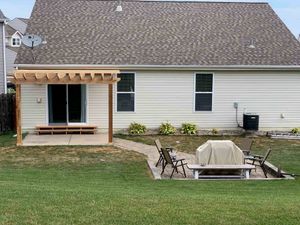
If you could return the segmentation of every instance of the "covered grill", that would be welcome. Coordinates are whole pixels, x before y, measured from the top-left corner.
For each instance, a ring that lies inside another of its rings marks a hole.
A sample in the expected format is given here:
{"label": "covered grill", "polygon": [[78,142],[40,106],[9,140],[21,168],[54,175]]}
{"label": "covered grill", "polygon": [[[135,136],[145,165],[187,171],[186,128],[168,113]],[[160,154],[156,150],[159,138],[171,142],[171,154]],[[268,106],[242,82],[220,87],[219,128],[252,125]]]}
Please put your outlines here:
{"label": "covered grill", "polygon": [[210,165],[208,164],[217,165],[240,165],[244,164],[244,155],[240,148],[233,143],[234,142],[227,140],[223,141],[215,141],[209,140],[198,148],[196,151],[196,163],[201,164]]}

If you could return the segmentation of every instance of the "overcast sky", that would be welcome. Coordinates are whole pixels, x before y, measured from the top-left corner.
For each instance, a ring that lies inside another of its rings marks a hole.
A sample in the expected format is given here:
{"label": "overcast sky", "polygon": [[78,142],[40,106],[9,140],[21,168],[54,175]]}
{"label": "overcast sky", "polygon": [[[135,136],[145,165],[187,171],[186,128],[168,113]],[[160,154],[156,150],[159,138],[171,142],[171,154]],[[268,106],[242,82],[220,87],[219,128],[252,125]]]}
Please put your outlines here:
{"label": "overcast sky", "polygon": [[[300,33],[300,0],[267,0],[263,1],[251,0],[247,0],[244,2],[266,2],[270,3],[273,8],[289,28],[294,34],[297,38]],[[10,18],[19,17],[24,17],[26,18],[30,16],[34,2],[34,0],[0,0],[0,8],[6,16]],[[241,2],[244,0],[227,0],[227,1],[237,2]],[[214,0],[216,1],[221,1],[223,0]]]}

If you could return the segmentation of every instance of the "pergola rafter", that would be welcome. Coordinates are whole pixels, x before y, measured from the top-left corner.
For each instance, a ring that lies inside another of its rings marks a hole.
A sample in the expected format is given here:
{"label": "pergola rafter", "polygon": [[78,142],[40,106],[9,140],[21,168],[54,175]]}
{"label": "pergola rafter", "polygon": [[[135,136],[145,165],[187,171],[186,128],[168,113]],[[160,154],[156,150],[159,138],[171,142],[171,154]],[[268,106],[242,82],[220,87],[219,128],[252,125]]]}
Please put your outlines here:
{"label": "pergola rafter", "polygon": [[95,84],[99,83],[106,84],[112,84],[119,81],[119,78],[117,78],[118,70],[16,70],[11,81],[16,84],[24,84],[28,83],[33,84]]}
{"label": "pergola rafter", "polygon": [[109,143],[112,143],[113,135],[113,84],[121,80],[116,75],[121,72],[118,70],[16,70],[12,78],[11,77],[11,82],[16,83],[16,113],[17,135],[17,145],[22,145],[22,137],[21,114],[21,85],[26,84],[108,84],[108,137]]}

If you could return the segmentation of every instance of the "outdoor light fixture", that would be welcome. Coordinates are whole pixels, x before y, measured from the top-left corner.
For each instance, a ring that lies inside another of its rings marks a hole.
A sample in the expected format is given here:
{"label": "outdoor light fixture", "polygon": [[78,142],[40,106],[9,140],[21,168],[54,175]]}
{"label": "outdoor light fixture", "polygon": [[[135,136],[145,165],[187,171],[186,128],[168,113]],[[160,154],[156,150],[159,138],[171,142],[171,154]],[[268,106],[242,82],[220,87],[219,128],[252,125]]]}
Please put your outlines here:
{"label": "outdoor light fixture", "polygon": [[122,11],[121,1],[119,0],[118,3],[118,5],[116,9],[116,12],[122,12],[123,10]]}

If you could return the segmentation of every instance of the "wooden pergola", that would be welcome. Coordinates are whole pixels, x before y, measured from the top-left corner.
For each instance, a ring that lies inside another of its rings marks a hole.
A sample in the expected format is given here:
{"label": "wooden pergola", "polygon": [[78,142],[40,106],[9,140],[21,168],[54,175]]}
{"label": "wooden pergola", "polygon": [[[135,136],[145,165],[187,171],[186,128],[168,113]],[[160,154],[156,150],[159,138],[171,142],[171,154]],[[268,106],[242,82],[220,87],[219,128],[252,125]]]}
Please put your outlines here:
{"label": "wooden pergola", "polygon": [[16,70],[11,80],[16,86],[16,115],[17,137],[17,145],[22,145],[22,132],[21,109],[21,85],[26,84],[108,84],[108,137],[109,143],[112,143],[113,137],[113,84],[118,82],[120,80],[116,75],[121,72],[118,70]]}

